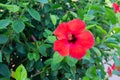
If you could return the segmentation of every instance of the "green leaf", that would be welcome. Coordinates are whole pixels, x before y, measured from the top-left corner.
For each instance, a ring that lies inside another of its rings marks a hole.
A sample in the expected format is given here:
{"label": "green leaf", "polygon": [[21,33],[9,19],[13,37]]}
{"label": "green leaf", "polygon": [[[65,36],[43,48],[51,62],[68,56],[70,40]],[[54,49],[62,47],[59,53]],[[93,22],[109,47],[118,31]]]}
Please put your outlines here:
{"label": "green leaf", "polygon": [[111,29],[113,30],[111,31],[120,32],[120,27],[118,26],[117,28],[116,26]]}
{"label": "green leaf", "polygon": [[107,34],[107,32],[100,26],[96,25],[96,29],[97,27],[103,34]]}
{"label": "green leaf", "polygon": [[25,80],[32,80],[30,78],[26,78]]}
{"label": "green leaf", "polygon": [[98,77],[94,77],[93,80],[101,80],[101,78],[97,76]]}
{"label": "green leaf", "polygon": [[86,21],[90,21],[95,18],[95,16],[90,14],[85,14],[84,17],[85,22]]}
{"label": "green leaf", "polygon": [[62,19],[63,21],[67,20],[68,16],[68,13],[64,14],[66,15],[63,15]]}
{"label": "green leaf", "polygon": [[33,57],[35,61],[37,61],[41,58],[40,57],[39,53],[33,53]]}
{"label": "green leaf", "polygon": [[69,73],[65,73],[65,76],[68,80],[70,78],[71,74]]}
{"label": "green leaf", "polygon": [[69,56],[68,55],[65,59],[68,65],[71,67],[75,66],[78,60],[74,58],[72,58]]}
{"label": "green leaf", "polygon": [[90,6],[92,10],[100,11],[104,11],[102,10],[103,6],[100,6],[99,4],[99,6],[95,4]]}
{"label": "green leaf", "polygon": [[[52,59],[51,65],[51,69],[54,71],[54,70],[58,70],[60,67],[61,66],[60,63],[64,58],[65,57],[60,56],[59,53],[55,52]],[[51,60],[50,59],[50,61],[51,61]]]}
{"label": "green leaf", "polygon": [[26,65],[26,69],[29,73],[30,72],[35,68],[33,68],[36,62],[33,60],[29,61],[29,59]]}
{"label": "green leaf", "polygon": [[6,54],[5,57],[6,60],[9,64],[10,62],[10,54]]}
{"label": "green leaf", "polygon": [[15,5],[6,5],[6,8],[12,12],[18,12],[20,8],[19,6]]}
{"label": "green leaf", "polygon": [[48,3],[48,0],[36,0],[39,2],[44,3]]}
{"label": "green leaf", "polygon": [[84,76],[82,80],[90,80],[89,77],[85,76],[85,78]]}
{"label": "green leaf", "polygon": [[26,80],[27,76],[27,72],[24,66],[22,64],[20,65],[19,65],[15,71],[15,79],[18,80]]}
{"label": "green leaf", "polygon": [[34,9],[33,8],[29,8],[28,11],[29,13],[35,20],[40,21],[41,21],[41,17],[39,13]]}
{"label": "green leaf", "polygon": [[87,69],[86,74],[86,76],[92,79],[93,78],[97,76],[97,74],[95,66],[92,66],[94,67],[89,67],[91,68]]}
{"label": "green leaf", "polygon": [[77,11],[79,18],[83,20],[84,16],[84,11],[81,7],[81,9],[78,8]]}
{"label": "green leaf", "polygon": [[101,53],[99,49],[95,47],[91,48],[94,50],[98,57],[102,56],[101,55]]}
{"label": "green leaf", "polygon": [[106,13],[105,11],[106,16],[105,17],[109,19],[113,24],[116,24],[116,17],[114,11],[112,9],[106,8]]}
{"label": "green leaf", "polygon": [[56,25],[57,21],[57,16],[55,15],[50,14],[50,18],[51,18],[53,24]]}
{"label": "green leaf", "polygon": [[8,41],[8,37],[5,35],[0,35],[0,44],[4,44]]}
{"label": "green leaf", "polygon": [[13,29],[16,33],[19,33],[23,31],[25,27],[25,25],[23,21],[21,20],[15,20],[17,21],[13,21],[12,25]]}
{"label": "green leaf", "polygon": [[59,69],[61,65],[59,64],[61,63],[55,64],[54,65],[53,60],[51,64],[51,69],[54,71]]}
{"label": "green leaf", "polygon": [[2,20],[0,20],[0,29],[6,29],[6,27],[10,24],[10,20],[6,19]]}
{"label": "green leaf", "polygon": [[113,57],[114,61],[116,66],[120,66],[120,61],[117,55],[114,54]]}
{"label": "green leaf", "polygon": [[47,51],[46,45],[42,44],[43,45],[40,45],[39,51],[43,56],[47,57],[46,49]]}
{"label": "green leaf", "polygon": [[120,40],[120,33],[117,33],[113,34],[113,36],[119,40]]}
{"label": "green leaf", "polygon": [[96,37],[96,42],[98,45],[101,41],[99,37]]}
{"label": "green leaf", "polygon": [[20,8],[20,7],[16,5],[12,5],[2,4],[0,3],[0,4],[1,7],[5,7],[6,8],[12,12],[18,12]]}
{"label": "green leaf", "polygon": [[0,78],[0,80],[10,80],[10,78]]}
{"label": "green leaf", "polygon": [[116,13],[117,19],[118,19],[118,23],[120,23],[120,13]]}
{"label": "green leaf", "polygon": [[10,70],[9,70],[7,65],[3,64],[0,63],[0,75],[4,77],[10,77],[11,75],[11,74]]}
{"label": "green leaf", "polygon": [[110,37],[108,37],[105,41],[108,43],[118,43],[116,38]]}
{"label": "green leaf", "polygon": [[48,29],[45,29],[44,33],[43,34],[43,35],[46,39],[47,37],[52,35],[54,33]]}
{"label": "green leaf", "polygon": [[76,13],[71,11],[70,10],[70,14],[76,18],[78,17]]}
{"label": "green leaf", "polygon": [[0,50],[0,62],[2,62],[2,52]]}
{"label": "green leaf", "polygon": [[70,69],[70,71],[73,77],[75,78],[76,68],[76,66],[71,66]]}
{"label": "green leaf", "polygon": [[28,53],[27,56],[29,60],[33,60],[34,59],[33,54],[34,53]]}
{"label": "green leaf", "polygon": [[114,48],[120,49],[120,46],[117,44],[111,43],[107,43],[107,46]]}
{"label": "green leaf", "polygon": [[95,24],[89,25],[85,28],[89,30],[90,29],[92,29],[90,28],[97,26]]}
{"label": "green leaf", "polygon": [[34,58],[35,61],[39,60],[40,56],[39,53],[28,53],[27,57],[28,57],[29,60],[33,60]]}
{"label": "green leaf", "polygon": [[62,5],[58,3],[59,4],[56,4],[52,5],[52,10],[58,9],[62,9]]}
{"label": "green leaf", "polygon": [[64,56],[63,58],[60,54],[59,56],[59,53],[55,52],[53,56],[53,63],[56,64],[60,63],[64,58]]}
{"label": "green leaf", "polygon": [[120,71],[115,70],[114,69],[112,73],[116,75],[120,75]]}
{"label": "green leaf", "polygon": [[48,29],[45,29],[46,34],[51,35],[54,33]]}
{"label": "green leaf", "polygon": [[52,64],[51,63],[53,59],[51,58],[49,59],[48,59],[43,63],[47,66]]}
{"label": "green leaf", "polygon": [[47,38],[47,42],[50,43],[54,43],[56,41],[56,37],[54,36],[48,36]]}
{"label": "green leaf", "polygon": [[90,60],[90,51],[88,49],[87,53],[83,58],[83,59]]}

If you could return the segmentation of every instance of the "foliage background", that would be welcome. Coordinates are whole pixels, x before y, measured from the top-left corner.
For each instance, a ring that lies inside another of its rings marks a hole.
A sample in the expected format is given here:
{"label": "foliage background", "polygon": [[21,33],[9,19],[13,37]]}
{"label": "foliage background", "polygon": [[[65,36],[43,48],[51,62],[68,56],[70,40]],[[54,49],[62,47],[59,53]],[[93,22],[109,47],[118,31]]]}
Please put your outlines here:
{"label": "foliage background", "polygon": [[[69,80],[67,79],[76,80],[80,80],[78,79],[87,80],[108,80],[107,73],[106,73],[103,65],[109,61],[109,60],[113,59],[116,65],[120,67],[120,63],[118,59],[118,58],[120,54],[120,13],[114,13],[114,11],[112,7],[112,3],[115,2],[120,3],[120,1],[118,0],[80,0],[76,1],[66,0],[0,0],[0,80],[56,80]],[[94,35],[95,37],[95,44],[93,48],[88,51],[87,50],[87,55],[81,60],[77,60],[70,57],[63,57],[58,54],[58,53],[53,51],[53,44],[56,39],[56,38],[53,34],[53,32],[56,28],[58,24],[62,22],[66,22],[76,18],[78,18],[85,21],[86,25],[86,29],[90,30]],[[113,74],[119,75],[120,73],[120,72],[116,71],[115,70]]]}

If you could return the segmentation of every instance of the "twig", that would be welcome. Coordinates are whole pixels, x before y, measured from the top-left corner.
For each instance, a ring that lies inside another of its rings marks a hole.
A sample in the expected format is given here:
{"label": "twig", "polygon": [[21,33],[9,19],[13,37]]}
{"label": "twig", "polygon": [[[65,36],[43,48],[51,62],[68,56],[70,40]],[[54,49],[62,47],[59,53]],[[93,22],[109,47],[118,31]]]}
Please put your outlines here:
{"label": "twig", "polygon": [[[37,74],[31,75],[31,79],[32,78],[44,72],[44,70],[40,72],[35,73]],[[50,69],[50,67],[46,68],[49,69]]]}

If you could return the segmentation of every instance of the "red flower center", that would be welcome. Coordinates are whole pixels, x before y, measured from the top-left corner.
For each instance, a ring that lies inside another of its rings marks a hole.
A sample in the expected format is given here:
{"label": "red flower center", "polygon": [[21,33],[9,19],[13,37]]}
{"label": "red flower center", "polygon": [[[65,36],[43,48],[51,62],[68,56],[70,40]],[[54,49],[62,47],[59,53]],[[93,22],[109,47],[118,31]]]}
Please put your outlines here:
{"label": "red flower center", "polygon": [[67,38],[68,36],[68,42],[73,43],[75,43],[77,39],[74,34],[70,34],[72,33],[68,34]]}

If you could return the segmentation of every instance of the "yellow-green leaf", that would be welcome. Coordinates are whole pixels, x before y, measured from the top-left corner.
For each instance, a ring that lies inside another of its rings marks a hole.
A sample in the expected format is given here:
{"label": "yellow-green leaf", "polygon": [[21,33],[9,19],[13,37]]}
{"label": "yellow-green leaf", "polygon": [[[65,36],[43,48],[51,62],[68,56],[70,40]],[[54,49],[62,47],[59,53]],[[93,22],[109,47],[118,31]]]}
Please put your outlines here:
{"label": "yellow-green leaf", "polygon": [[18,80],[26,80],[27,76],[27,72],[24,66],[22,65],[23,64],[19,65],[15,71],[15,75],[14,73],[15,76],[15,79]]}

